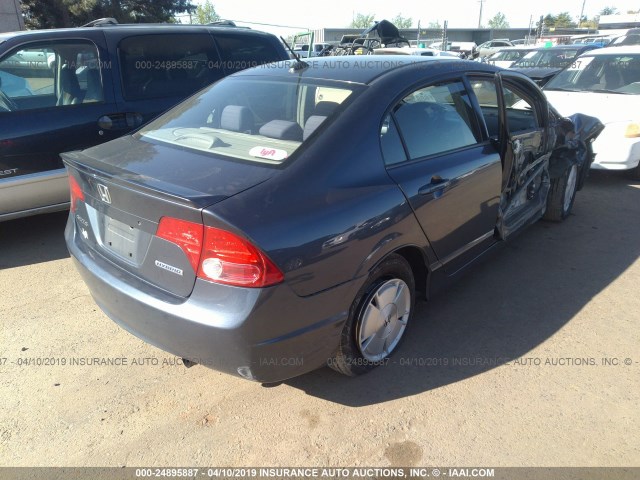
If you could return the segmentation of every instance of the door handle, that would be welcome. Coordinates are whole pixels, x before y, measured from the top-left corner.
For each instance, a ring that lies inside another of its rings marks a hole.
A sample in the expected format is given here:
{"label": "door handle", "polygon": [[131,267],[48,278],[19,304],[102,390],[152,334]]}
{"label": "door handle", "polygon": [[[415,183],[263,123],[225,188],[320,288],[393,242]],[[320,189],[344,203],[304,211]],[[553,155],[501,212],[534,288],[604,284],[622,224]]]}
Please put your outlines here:
{"label": "door handle", "polygon": [[101,116],[98,120],[98,128],[105,130],[130,130],[139,126],[143,123],[143,118],[141,114],[136,112],[129,112],[125,113],[114,113]]}
{"label": "door handle", "polygon": [[439,197],[444,189],[450,186],[452,180],[444,179],[439,176],[432,176],[430,183],[427,184],[419,188],[418,193],[420,195],[437,194],[437,197]]}

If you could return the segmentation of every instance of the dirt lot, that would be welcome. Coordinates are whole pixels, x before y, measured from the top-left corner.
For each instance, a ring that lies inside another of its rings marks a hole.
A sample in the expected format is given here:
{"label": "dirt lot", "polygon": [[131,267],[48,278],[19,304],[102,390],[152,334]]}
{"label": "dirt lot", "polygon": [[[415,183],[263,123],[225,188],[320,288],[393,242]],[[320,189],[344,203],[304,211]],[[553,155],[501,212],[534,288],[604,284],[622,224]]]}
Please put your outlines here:
{"label": "dirt lot", "polygon": [[[563,225],[538,223],[440,297],[420,307],[403,346],[389,365],[356,380],[343,377],[326,368],[275,386],[263,386],[197,366],[190,369],[171,364],[176,359],[121,330],[96,307],[69,259],[62,237],[66,214],[56,214],[0,224],[0,312],[2,329],[0,359],[0,459],[3,466],[293,466],[402,466],[425,465],[471,466],[640,466],[640,184],[620,175],[593,175],[575,202],[574,213]],[[94,359],[124,359],[121,366],[86,365]]]}

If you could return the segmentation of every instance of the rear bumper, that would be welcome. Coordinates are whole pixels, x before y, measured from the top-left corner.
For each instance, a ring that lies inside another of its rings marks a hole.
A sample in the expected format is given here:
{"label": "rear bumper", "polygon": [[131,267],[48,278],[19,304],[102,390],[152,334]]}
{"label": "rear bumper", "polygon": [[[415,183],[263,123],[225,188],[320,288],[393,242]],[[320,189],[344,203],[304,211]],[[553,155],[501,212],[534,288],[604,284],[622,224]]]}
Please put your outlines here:
{"label": "rear bumper", "polygon": [[170,295],[133,276],[86,247],[76,234],[74,222],[69,220],[65,233],[68,248],[76,266],[97,304],[115,322],[138,337],[168,352],[219,371],[266,383],[279,381],[308,372],[322,366],[335,351],[352,300],[358,287],[357,282],[348,283],[309,297],[299,297],[285,284],[263,289],[239,288],[215,284],[198,279],[189,298],[185,299]]}

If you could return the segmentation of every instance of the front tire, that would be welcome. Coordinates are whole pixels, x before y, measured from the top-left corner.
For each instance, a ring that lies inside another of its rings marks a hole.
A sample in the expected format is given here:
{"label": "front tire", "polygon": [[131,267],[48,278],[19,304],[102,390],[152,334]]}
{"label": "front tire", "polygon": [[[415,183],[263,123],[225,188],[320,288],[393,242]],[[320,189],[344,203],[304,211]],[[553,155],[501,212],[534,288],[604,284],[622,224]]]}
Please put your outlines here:
{"label": "front tire", "polygon": [[403,257],[393,253],[370,273],[368,280],[354,300],[350,309],[349,317],[343,329],[339,346],[334,357],[327,362],[331,368],[346,375],[355,376],[368,372],[380,364],[396,350],[413,315],[415,299],[415,283],[411,267]]}
{"label": "front tire", "polygon": [[546,220],[560,222],[569,216],[574,202],[578,183],[578,168],[575,163],[571,163],[561,176],[556,178],[551,178],[551,185],[547,201],[547,208],[543,218]]}

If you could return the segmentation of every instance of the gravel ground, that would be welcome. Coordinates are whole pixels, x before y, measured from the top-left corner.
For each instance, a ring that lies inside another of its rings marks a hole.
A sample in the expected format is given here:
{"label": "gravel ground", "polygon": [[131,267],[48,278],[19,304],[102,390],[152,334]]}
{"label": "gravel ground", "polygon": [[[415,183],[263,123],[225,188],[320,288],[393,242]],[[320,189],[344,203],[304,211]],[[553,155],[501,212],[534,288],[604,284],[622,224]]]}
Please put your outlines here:
{"label": "gravel ground", "polygon": [[[3,466],[360,466],[636,466],[640,465],[640,260],[640,184],[620,175],[593,175],[577,198],[573,214],[563,225],[539,222],[432,302],[419,304],[414,323],[390,364],[362,377],[350,379],[325,368],[277,385],[263,386],[198,366],[188,369],[174,363],[176,358],[148,345],[116,326],[97,308],[68,257],[62,236],[66,213],[0,223],[0,389],[0,459]],[[124,359],[125,365],[86,365],[94,359]],[[45,359],[50,365],[35,365],[35,359]]]}

